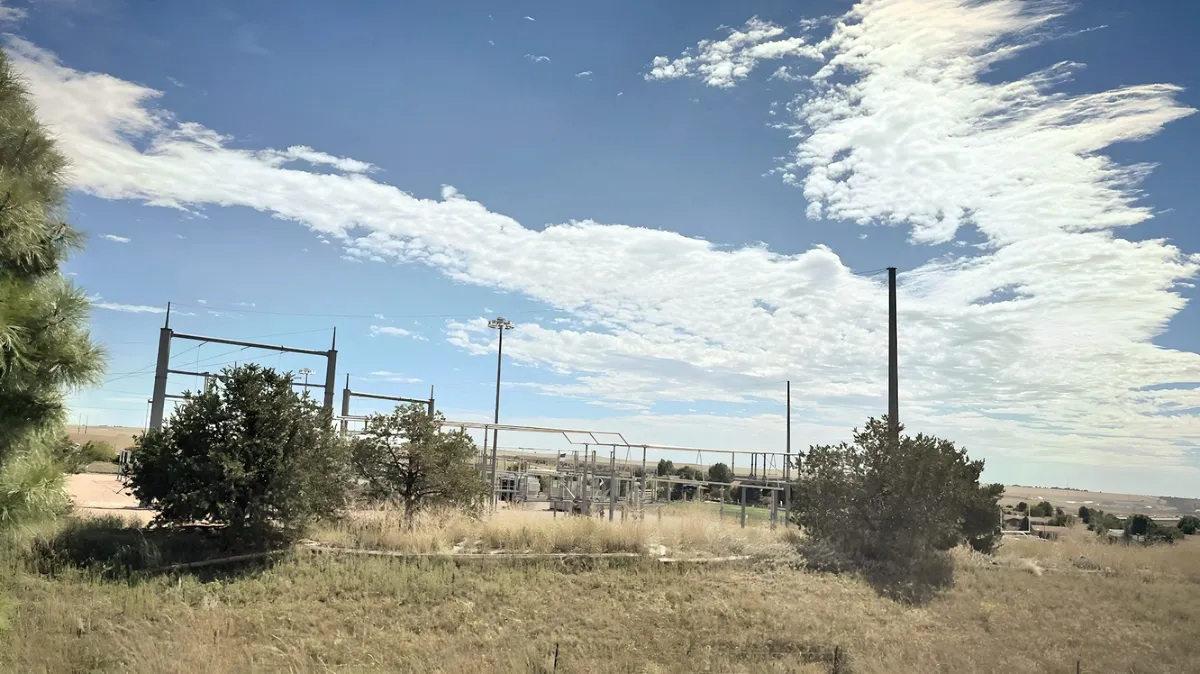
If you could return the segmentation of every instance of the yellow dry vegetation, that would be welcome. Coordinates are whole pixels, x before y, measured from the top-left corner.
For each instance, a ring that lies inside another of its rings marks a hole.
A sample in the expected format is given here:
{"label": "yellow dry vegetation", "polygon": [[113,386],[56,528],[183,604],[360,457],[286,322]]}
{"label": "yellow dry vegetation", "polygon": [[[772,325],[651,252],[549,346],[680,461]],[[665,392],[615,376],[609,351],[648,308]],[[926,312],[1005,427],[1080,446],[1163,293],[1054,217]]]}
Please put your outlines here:
{"label": "yellow dry vegetation", "polygon": [[786,543],[786,533],[781,525],[774,531],[763,521],[750,521],[744,530],[728,519],[721,520],[701,503],[654,509],[643,517],[616,512],[610,522],[604,509],[589,517],[573,517],[530,508],[502,509],[486,519],[473,519],[459,515],[436,512],[418,516],[411,527],[406,526],[400,513],[388,510],[357,512],[341,523],[317,528],[313,533],[314,540],[325,545],[414,553],[484,553],[497,552],[544,553],[636,553],[652,556],[713,556],[746,555],[781,557],[795,548]]}
{"label": "yellow dry vegetation", "polygon": [[406,551],[443,552],[470,540],[485,548],[515,551],[632,551],[657,546],[712,555],[743,549],[757,557],[736,565],[662,565],[649,557],[555,561],[400,559],[296,551],[273,565],[213,579],[183,573],[118,582],[69,568],[54,576],[35,574],[11,552],[0,566],[0,586],[10,599],[0,609],[0,670],[19,672],[470,672],[551,672],[556,646],[559,672],[853,672],[864,674],[907,672],[1071,673],[1078,659],[1084,672],[1192,672],[1200,658],[1196,630],[1200,617],[1200,546],[1193,539],[1177,546],[1146,548],[1104,544],[1080,534],[1062,542],[1009,542],[993,558],[957,550],[955,587],[924,606],[910,607],[882,598],[857,577],[802,570],[783,531],[719,523],[687,511],[621,523],[573,518],[497,517],[489,522],[427,518],[409,535],[387,514],[316,532],[327,543]]}

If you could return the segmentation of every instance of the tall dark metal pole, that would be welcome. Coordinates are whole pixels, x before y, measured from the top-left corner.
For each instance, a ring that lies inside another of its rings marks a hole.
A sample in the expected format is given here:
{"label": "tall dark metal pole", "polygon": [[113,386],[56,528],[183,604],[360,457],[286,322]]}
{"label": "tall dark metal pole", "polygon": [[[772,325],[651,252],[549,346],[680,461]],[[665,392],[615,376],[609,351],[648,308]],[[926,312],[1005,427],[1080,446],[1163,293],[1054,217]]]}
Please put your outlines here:
{"label": "tall dark metal pole", "polygon": [[[497,498],[496,486],[498,485],[496,467],[498,451],[498,429],[502,363],[503,335],[506,329],[510,329],[514,327],[511,321],[503,317],[499,317],[488,321],[488,327],[499,331],[499,336],[497,360],[496,394],[495,401],[494,422],[492,441],[492,461],[491,465],[492,497],[493,508],[496,508]],[[486,447],[486,438],[487,428],[484,431]]]}
{"label": "tall dark metal pole", "polygon": [[[501,379],[502,355],[504,327],[502,326],[498,329],[499,333],[496,387],[495,402],[494,419],[494,423],[498,425],[499,417],[499,407],[500,401]],[[498,428],[493,428],[493,447],[498,447]]]}
{"label": "tall dark metal pole", "polygon": [[337,357],[336,338],[336,327],[334,327],[330,349],[326,353],[326,360],[327,358],[325,377],[325,383],[323,395],[323,407],[333,415],[336,384]]}
{"label": "tall dark metal pole", "polygon": [[154,430],[161,429],[163,421],[165,407],[168,373],[173,332],[169,327],[170,309],[170,303],[168,303],[164,327],[160,329],[160,335],[156,365],[156,371],[151,401],[151,409],[148,424],[149,429]]}
{"label": "tall dark metal pole", "polygon": [[899,408],[898,395],[899,391],[898,374],[897,302],[896,289],[896,276],[897,270],[894,266],[887,268],[889,285],[889,358],[888,421],[889,436],[894,445],[899,445]]}
{"label": "tall dark metal pole", "polygon": [[790,380],[786,382],[786,441],[784,475],[785,491],[784,496],[785,520],[785,529],[787,525],[787,518],[790,513],[791,482],[790,478],[791,472],[791,409]]}

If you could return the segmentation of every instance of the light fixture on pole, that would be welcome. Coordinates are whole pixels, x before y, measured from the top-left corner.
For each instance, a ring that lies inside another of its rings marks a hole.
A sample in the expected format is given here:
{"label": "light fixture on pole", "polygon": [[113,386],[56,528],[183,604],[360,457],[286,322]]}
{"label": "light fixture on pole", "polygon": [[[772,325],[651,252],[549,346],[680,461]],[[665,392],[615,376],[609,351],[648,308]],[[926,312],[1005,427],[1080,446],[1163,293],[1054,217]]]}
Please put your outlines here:
{"label": "light fixture on pole", "polygon": [[308,385],[308,379],[309,375],[313,374],[313,371],[306,367],[298,371],[298,374],[304,375],[304,386],[307,391]]}
{"label": "light fixture on pole", "polygon": [[[498,425],[499,415],[503,338],[504,331],[515,328],[513,323],[504,317],[499,317],[488,321],[488,327],[499,331],[497,363],[496,392],[494,418],[494,423]],[[493,506],[495,503],[496,459],[498,451],[498,429],[493,427],[493,447],[491,467],[491,476],[493,487]]]}

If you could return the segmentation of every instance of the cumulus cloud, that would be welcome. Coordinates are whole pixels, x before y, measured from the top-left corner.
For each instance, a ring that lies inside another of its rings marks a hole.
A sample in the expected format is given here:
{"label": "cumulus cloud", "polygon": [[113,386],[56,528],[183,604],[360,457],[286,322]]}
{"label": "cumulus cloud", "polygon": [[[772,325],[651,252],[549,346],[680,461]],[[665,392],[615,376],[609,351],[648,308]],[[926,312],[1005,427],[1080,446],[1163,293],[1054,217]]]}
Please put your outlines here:
{"label": "cumulus cloud", "polygon": [[104,234],[101,238],[117,243],[125,244],[130,242],[132,240],[129,238],[120,236],[112,234]]}
{"label": "cumulus cloud", "polygon": [[728,36],[721,40],[701,40],[694,49],[685,50],[681,56],[673,60],[663,55],[653,58],[650,70],[643,76],[647,80],[660,80],[693,77],[701,78],[709,86],[723,88],[733,87],[738,80],[745,79],[760,61],[796,56],[818,59],[822,58],[821,52],[801,36],[785,37],[785,28],[753,16],[742,29],[731,29]]}
{"label": "cumulus cloud", "polygon": [[[1199,260],[1162,241],[1129,242],[1112,236],[1111,227],[1135,224],[1149,214],[1133,202],[1135,180],[1148,169],[1118,166],[1099,153],[1112,142],[1142,138],[1189,111],[1174,102],[1174,88],[1164,85],[1076,97],[1050,94],[1053,77],[1044,73],[1006,84],[983,84],[979,74],[1036,25],[1014,2],[891,1],[862,4],[821,43],[829,68],[808,95],[790,106],[798,150],[785,170],[828,218],[908,226],[917,241],[939,240],[947,213],[980,230],[989,243],[968,257],[940,257],[900,275],[902,418],[911,428],[946,433],[977,451],[1096,464],[1149,465],[1181,470],[1189,464],[1179,439],[1200,438],[1200,390],[1163,384],[1200,381],[1200,355],[1156,347],[1151,340],[1185,304],[1175,288],[1197,275]],[[781,400],[783,379],[792,379],[796,409],[844,431],[882,408],[886,382],[886,293],[878,278],[853,275],[834,250],[821,246],[786,256],[761,246],[730,248],[666,231],[582,220],[532,229],[465,197],[421,199],[367,175],[309,171],[276,161],[277,151],[241,149],[217,132],[176,118],[155,105],[161,92],[103,74],[76,71],[29,43],[15,40],[9,51],[72,164],[74,187],[93,196],[175,206],[239,205],[307,226],[352,257],[430,266],[452,280],[521,295],[562,311],[573,323],[521,323],[505,340],[505,353],[549,376],[543,392],[643,408],[665,400],[733,403]],[[496,336],[483,319],[448,323],[446,337],[469,353],[494,353]],[[900,124],[923,144],[893,137]],[[899,12],[888,21],[875,21],[872,12]],[[1003,166],[986,155],[1003,152]],[[909,31],[889,26],[903,19]]]}

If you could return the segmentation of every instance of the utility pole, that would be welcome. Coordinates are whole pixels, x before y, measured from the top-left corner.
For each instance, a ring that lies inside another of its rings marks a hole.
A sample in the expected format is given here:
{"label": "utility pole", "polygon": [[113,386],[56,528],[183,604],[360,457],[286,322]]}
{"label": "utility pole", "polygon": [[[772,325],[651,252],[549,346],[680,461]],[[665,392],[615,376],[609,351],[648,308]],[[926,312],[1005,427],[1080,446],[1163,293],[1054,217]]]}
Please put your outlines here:
{"label": "utility pole", "polygon": [[790,482],[791,466],[791,409],[790,380],[786,382],[786,441],[784,475],[785,491],[784,496],[785,518],[785,529],[787,526],[787,518],[790,512],[791,480]]}
{"label": "utility pole", "polygon": [[[515,327],[513,323],[504,317],[499,317],[488,322],[488,327],[499,331],[499,335],[497,361],[497,369],[495,401],[494,424],[498,425],[499,419],[499,412],[501,381],[503,337],[505,330],[510,330]],[[498,447],[498,428],[493,428],[493,448]]]}
{"label": "utility pole", "polygon": [[168,301],[164,326],[160,332],[155,375],[149,424],[150,429],[157,430],[161,428],[164,414],[171,346],[171,342],[173,334],[169,326],[171,303]]}
{"label": "utility pole", "polygon": [[899,414],[898,391],[898,348],[897,325],[896,267],[888,267],[889,293],[889,368],[888,375],[889,379],[888,400],[888,425],[889,437],[894,447],[899,447]]}

